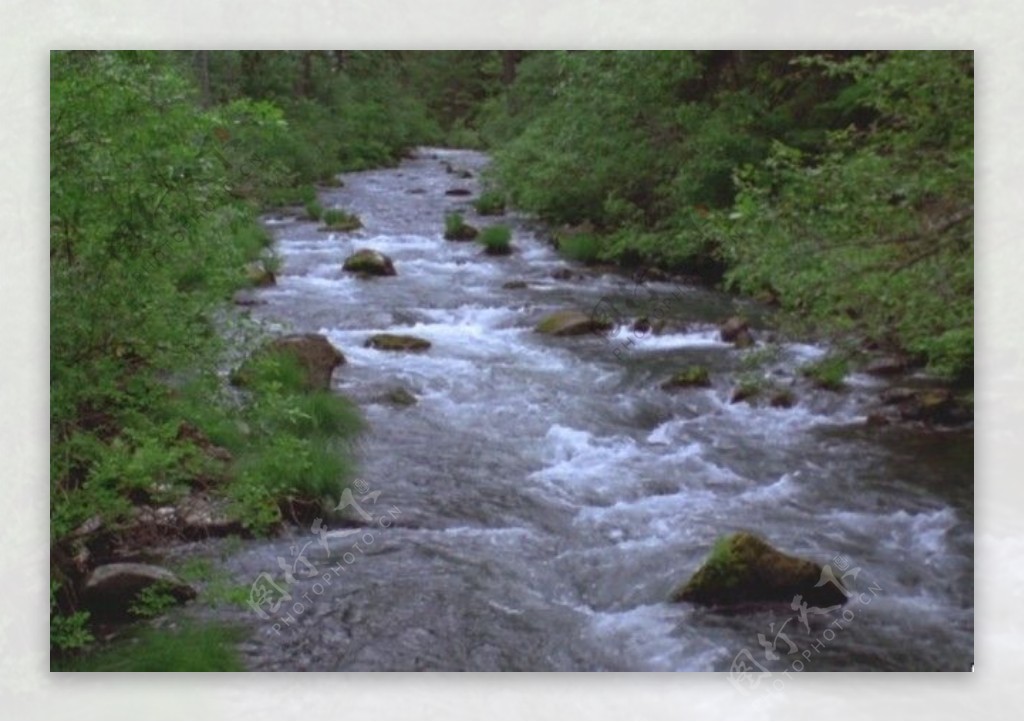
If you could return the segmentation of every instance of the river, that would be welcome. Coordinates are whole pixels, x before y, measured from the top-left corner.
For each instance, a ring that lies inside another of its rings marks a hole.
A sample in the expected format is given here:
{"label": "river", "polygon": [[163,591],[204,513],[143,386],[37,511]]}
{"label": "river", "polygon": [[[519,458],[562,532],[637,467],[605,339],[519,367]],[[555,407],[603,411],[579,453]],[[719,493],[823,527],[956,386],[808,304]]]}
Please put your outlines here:
{"label": "river", "polygon": [[[650,670],[726,670],[742,654],[771,670],[966,670],[973,661],[973,432],[869,427],[863,419],[881,381],[854,374],[845,393],[813,391],[796,380],[797,406],[780,409],[729,403],[744,354],[718,340],[715,323],[736,312],[761,314],[750,302],[699,287],[667,283],[636,284],[624,275],[594,273],[563,260],[518,216],[478,219],[466,198],[445,195],[454,186],[478,192],[485,154],[422,148],[399,167],[344,175],[345,187],[321,191],[321,203],[356,212],[365,226],[354,233],[324,233],[314,223],[286,217],[269,220],[283,264],[276,286],[261,291],[252,315],[273,329],[325,333],[349,360],[335,372],[334,387],[361,404],[371,428],[361,443],[360,483],[355,498],[372,522],[355,530],[330,522],[323,540],[308,529],[292,529],[279,539],[246,541],[225,563],[235,580],[247,584],[265,572],[281,578],[277,557],[293,561],[300,551],[319,574],[308,579],[297,566],[290,601],[269,621],[240,606],[193,612],[251,629],[241,651],[253,670]],[[786,552],[829,563],[862,593],[844,615],[798,617],[789,607],[728,615],[665,600],[697,568],[718,535],[751,529]],[[601,301],[631,308],[662,304],[687,328],[637,336],[624,325],[608,337],[552,338],[531,331],[545,313],[566,308],[591,309]],[[514,228],[512,257],[486,257],[477,244],[443,241],[444,214],[461,208],[474,226],[503,221]],[[393,257],[398,277],[363,280],[341,271],[341,263],[355,248],[374,248]],[[796,367],[825,353],[824,346],[785,342],[769,368],[788,384]],[[433,343],[423,355],[364,348],[368,335],[384,331],[417,335]],[[668,393],[659,386],[675,368],[700,363],[711,370],[712,388]],[[414,393],[419,403],[404,408],[380,400],[397,386]],[[445,162],[474,173],[469,180],[445,172]],[[571,280],[552,279],[554,269],[574,267]],[[757,638],[760,633],[774,645],[775,661]],[[514,279],[528,282],[525,289],[502,288]]]}

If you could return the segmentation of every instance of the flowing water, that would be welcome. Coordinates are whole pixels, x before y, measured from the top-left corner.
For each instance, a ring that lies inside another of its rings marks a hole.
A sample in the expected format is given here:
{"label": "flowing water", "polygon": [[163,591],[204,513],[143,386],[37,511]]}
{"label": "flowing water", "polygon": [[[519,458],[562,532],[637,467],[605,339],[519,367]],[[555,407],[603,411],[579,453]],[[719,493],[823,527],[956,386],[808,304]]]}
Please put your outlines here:
{"label": "flowing water", "polygon": [[[739,654],[772,670],[969,670],[973,653],[973,433],[868,427],[863,416],[879,382],[855,375],[845,393],[813,392],[796,379],[798,404],[787,410],[728,403],[744,355],[718,340],[714,323],[738,311],[757,317],[759,310],[725,294],[668,283],[637,284],[623,276],[575,269],[573,280],[551,278],[566,263],[519,218],[480,219],[465,198],[445,195],[454,186],[477,192],[486,156],[468,151],[423,149],[398,168],[345,175],[345,187],[321,192],[321,202],[357,212],[365,226],[355,233],[327,233],[294,218],[271,219],[283,265],[276,287],[261,291],[252,315],[280,330],[325,333],[349,360],[335,372],[334,388],[359,402],[371,426],[361,448],[361,481],[348,516],[373,520],[356,530],[330,521],[325,537],[297,528],[280,539],[247,541],[226,563],[233,576],[246,585],[265,572],[282,581],[279,557],[295,568],[290,600],[266,621],[242,607],[200,612],[247,625],[252,631],[242,650],[251,669],[267,670],[727,670]],[[672,589],[694,572],[718,535],[741,529],[754,531],[782,550],[828,564],[860,593],[842,615],[809,615],[805,624],[789,606],[730,615],[666,601]],[[545,313],[565,308],[590,309],[601,302],[619,309],[669,308],[678,328],[639,336],[623,325],[608,337],[551,338],[531,331]],[[443,241],[444,213],[461,209],[475,226],[500,221],[514,226],[514,256],[485,257],[477,244]],[[364,280],[341,271],[342,260],[364,246],[392,256],[399,276]],[[364,348],[368,335],[384,331],[421,336],[433,344],[423,355]],[[692,362],[709,367],[714,387],[668,393],[659,386],[672,371]],[[799,365],[824,353],[825,348],[786,342],[769,366],[787,384]],[[413,392],[419,403],[403,409],[380,398],[398,386]],[[446,173],[444,162],[473,171],[472,180]],[[526,289],[503,289],[513,279],[528,282]]]}

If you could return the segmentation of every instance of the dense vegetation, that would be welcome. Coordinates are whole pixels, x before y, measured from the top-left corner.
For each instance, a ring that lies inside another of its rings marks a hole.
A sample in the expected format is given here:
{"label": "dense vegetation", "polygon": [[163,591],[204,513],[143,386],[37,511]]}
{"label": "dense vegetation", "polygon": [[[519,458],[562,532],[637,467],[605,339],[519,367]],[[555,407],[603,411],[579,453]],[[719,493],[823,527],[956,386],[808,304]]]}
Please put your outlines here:
{"label": "dense vegetation", "polygon": [[100,521],[99,533],[116,540],[150,532],[134,520],[137,504],[170,505],[197,489],[224,500],[250,533],[266,532],[287,515],[337,499],[352,471],[347,445],[360,428],[359,414],[337,395],[307,392],[300,371],[283,359],[263,360],[244,392],[229,388],[223,375],[248,344],[229,346],[222,339],[255,335],[220,310],[234,291],[250,283],[251,263],[273,270],[275,260],[256,212],[269,204],[314,199],[313,183],[345,170],[395,161],[411,144],[429,139],[432,129],[421,107],[371,55],[347,58],[352,67],[344,72],[311,65],[312,84],[294,91],[283,84],[292,70],[304,71],[303,59],[292,54],[103,52],[68,52],[51,57],[51,573],[52,643],[56,649],[78,648],[90,641],[86,615],[76,610],[72,534],[87,522]]}
{"label": "dense vegetation", "polygon": [[779,303],[795,319],[811,320],[819,329],[856,336],[862,344],[904,352],[942,375],[970,380],[973,370],[973,55],[968,52],[891,52],[814,54],[787,52],[547,52],[527,54],[501,101],[483,108],[480,133],[496,148],[496,179],[515,204],[554,223],[592,226],[596,234],[574,234],[563,249],[572,257],[688,271]]}
{"label": "dense vegetation", "polygon": [[[574,226],[556,237],[563,254],[580,261],[649,266],[689,273],[780,305],[787,317],[868,346],[901,352],[941,374],[967,383],[973,376],[973,56],[968,52],[523,52],[198,51],[194,52],[61,52],[51,57],[51,504],[53,643],[58,648],[80,647],[90,640],[85,616],[76,611],[65,542],[73,531],[98,516],[108,531],[131,530],[134,505],[171,503],[198,486],[228,501],[251,533],[263,533],[297,508],[336,498],[352,471],[348,443],[359,430],[359,414],[338,395],[309,392],[285,359],[265,361],[242,392],[226,385],[225,374],[257,340],[224,310],[233,292],[254,281],[253,266],[272,272],[277,264],[257,214],[268,207],[296,203],[329,226],[355,227],[359,220],[318,204],[315,185],[337,183],[337,173],[395,163],[414,145],[432,143],[489,148],[496,159],[478,212],[500,215],[507,201],[557,226]],[[486,228],[480,241],[494,253],[509,250],[508,230]],[[447,234],[471,239],[461,218],[451,217]],[[210,457],[209,444],[230,451],[230,461]]]}

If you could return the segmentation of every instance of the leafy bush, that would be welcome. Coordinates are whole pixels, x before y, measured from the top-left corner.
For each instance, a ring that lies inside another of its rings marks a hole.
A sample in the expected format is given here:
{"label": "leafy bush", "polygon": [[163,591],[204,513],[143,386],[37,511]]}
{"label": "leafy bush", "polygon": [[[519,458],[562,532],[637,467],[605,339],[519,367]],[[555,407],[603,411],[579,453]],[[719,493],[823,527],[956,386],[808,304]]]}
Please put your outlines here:
{"label": "leafy bush", "polygon": [[158,616],[177,604],[177,600],[171,592],[169,584],[158,582],[145,588],[138,593],[129,608],[129,612],[136,617],[147,618]]}
{"label": "leafy bush", "polygon": [[474,207],[477,213],[484,216],[501,215],[505,213],[505,202],[504,195],[498,191],[488,190],[481,194],[474,202]]}
{"label": "leafy bush", "polygon": [[565,256],[573,260],[589,264],[596,262],[600,259],[603,245],[601,238],[596,234],[583,232],[562,235],[558,237],[558,243],[559,251]]}
{"label": "leafy bush", "polygon": [[89,614],[85,612],[62,613],[57,602],[57,595],[61,587],[61,583],[51,578],[50,585],[50,648],[60,654],[66,654],[86,647],[95,640],[88,628]]}
{"label": "leafy bush", "polygon": [[840,390],[843,386],[844,380],[849,371],[849,364],[846,358],[838,355],[833,355],[802,367],[801,373],[811,379],[814,384],[820,388],[830,390]]}
{"label": "leafy bush", "polygon": [[499,225],[487,227],[480,232],[479,242],[484,246],[486,254],[493,255],[506,255],[511,253],[511,231],[507,226]]}
{"label": "leafy bush", "polygon": [[459,213],[450,213],[445,215],[445,224],[444,239],[454,241],[465,241],[472,240],[477,237],[478,233],[476,228],[465,223],[464,217]]}
{"label": "leafy bush", "polygon": [[318,221],[324,216],[324,210],[320,203],[316,201],[311,201],[306,203],[305,207],[306,215],[310,220]]}

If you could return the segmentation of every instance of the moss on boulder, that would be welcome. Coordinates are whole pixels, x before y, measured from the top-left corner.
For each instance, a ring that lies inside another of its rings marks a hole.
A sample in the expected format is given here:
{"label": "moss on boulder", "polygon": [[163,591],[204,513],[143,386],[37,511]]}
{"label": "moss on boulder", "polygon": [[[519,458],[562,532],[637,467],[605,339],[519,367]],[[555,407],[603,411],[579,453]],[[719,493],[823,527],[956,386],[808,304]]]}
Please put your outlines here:
{"label": "moss on boulder", "polygon": [[555,312],[541,320],[535,327],[535,332],[556,336],[572,336],[593,333],[600,334],[611,330],[613,325],[610,321],[573,310]]}
{"label": "moss on boulder", "polygon": [[759,537],[746,532],[740,532],[718,539],[706,560],[688,582],[675,590],[670,597],[673,602],[687,602],[709,606],[725,606],[755,603],[791,603],[797,594],[810,606],[827,607],[845,603],[848,597],[833,583],[818,585],[822,578],[822,567],[814,562],[787,555],[775,549]]}
{"label": "moss on boulder", "polygon": [[372,249],[360,249],[346,259],[343,266],[343,270],[367,275],[380,276],[393,276],[397,275],[391,258],[384,254]]}
{"label": "moss on boulder", "polygon": [[372,336],[363,344],[367,347],[387,351],[411,351],[416,352],[429,350],[431,343],[425,339],[413,336],[405,335],[389,334],[385,333]]}

